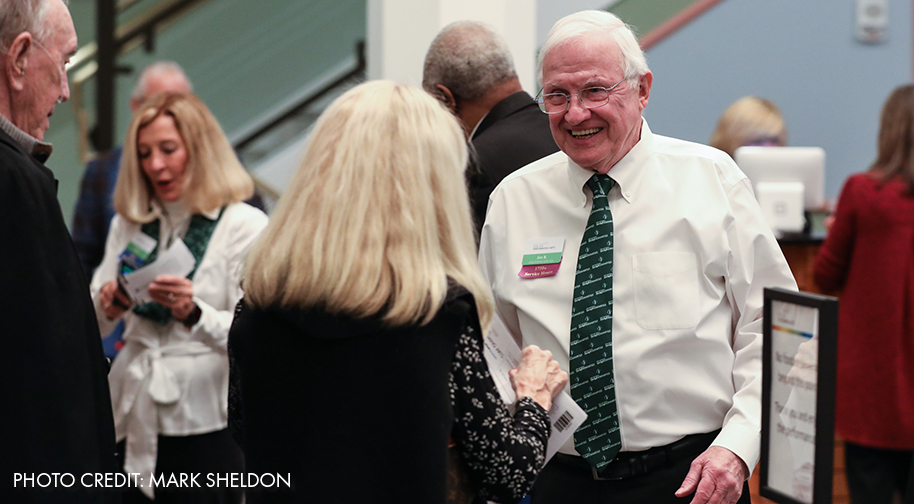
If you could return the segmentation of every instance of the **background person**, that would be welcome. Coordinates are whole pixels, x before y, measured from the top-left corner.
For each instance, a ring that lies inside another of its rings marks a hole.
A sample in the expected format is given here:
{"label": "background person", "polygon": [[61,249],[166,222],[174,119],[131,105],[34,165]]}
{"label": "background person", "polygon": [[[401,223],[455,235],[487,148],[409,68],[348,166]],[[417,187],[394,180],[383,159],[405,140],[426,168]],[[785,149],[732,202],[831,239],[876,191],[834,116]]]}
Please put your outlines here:
{"label": "background person", "polygon": [[[583,11],[557,21],[538,55],[542,81],[541,108],[547,113],[555,142],[562,151],[514,172],[493,191],[480,243],[480,263],[495,295],[497,311],[515,338],[551,351],[562,367],[569,366],[571,396],[588,412],[588,420],[544,468],[533,488],[533,503],[674,503],[694,492],[693,503],[750,502],[746,480],[759,458],[763,287],[796,288],[790,270],[756,202],[748,180],[726,154],[709,147],[653,134],[641,114],[649,100],[653,77],[633,33],[616,16],[604,11]],[[531,240],[558,238],[565,246],[555,275],[523,279],[519,274]]]}
{"label": "background person", "polygon": [[815,282],[825,290],[843,289],[840,302],[836,404],[836,430],[845,440],[845,464],[849,489],[853,503],[892,503],[892,493],[904,493],[914,450],[914,275],[914,134],[914,84],[895,88],[884,105],[881,117],[877,157],[867,172],[852,175],[845,183],[838,202],[834,221],[816,259],[814,273]]}
{"label": "background person", "polygon": [[112,502],[116,496],[86,491],[75,493],[64,488],[13,488],[15,474],[116,472],[114,434],[105,362],[86,281],[60,211],[54,174],[44,166],[53,148],[43,138],[56,105],[70,98],[65,65],[77,49],[77,36],[68,9],[61,0],[5,0],[0,3],[0,209],[0,322],[3,350],[0,360],[0,402],[5,410],[0,417],[0,503]]}
{"label": "background person", "polygon": [[550,425],[546,412],[568,379],[548,352],[529,347],[513,379],[519,399],[513,418],[499,398],[482,354],[482,335],[492,316],[491,296],[476,266],[471,216],[463,181],[467,158],[466,143],[457,121],[425,92],[383,80],[359,85],[336,100],[320,117],[311,135],[304,159],[274,213],[272,221],[248,258],[245,275],[245,298],[230,333],[234,383],[239,382],[246,471],[292,473],[293,491],[248,493],[248,502],[399,502],[444,503],[449,435],[457,442],[475,487],[487,498],[512,502],[525,494],[542,464]]}
{"label": "background person", "polygon": [[522,89],[515,70],[512,56],[506,42],[490,26],[474,21],[459,21],[444,27],[432,42],[426,55],[423,73],[423,88],[443,102],[459,120],[474,148],[468,173],[469,193],[477,235],[482,227],[490,193],[503,178],[520,167],[558,150],[551,136],[547,120],[539,110],[533,98]]}
{"label": "background person", "polygon": [[743,146],[787,146],[787,132],[784,120],[780,111],[772,102],[766,99],[754,96],[747,96],[739,99],[732,104],[723,112],[711,137],[709,145],[725,152],[733,159],[736,148]]}
{"label": "background person", "polygon": [[[205,105],[191,94],[161,94],[144,104],[135,115],[125,139],[122,169],[115,192],[116,215],[113,219],[104,257],[94,276],[91,287],[102,332],[123,317],[125,345],[109,373],[117,439],[124,442],[124,470],[129,473],[155,474],[237,472],[242,471],[241,453],[226,428],[228,369],[226,346],[234,306],[241,297],[240,267],[250,246],[268,221],[264,213],[242,202],[252,194],[254,183],[239,163],[223,131]],[[130,246],[140,243],[141,236],[157,242],[148,263],[181,238],[193,254],[196,264],[188,278],[161,274],[147,289],[153,302],[135,306],[119,288],[116,277],[126,267],[120,256]],[[241,494],[229,494],[230,489],[198,489],[173,492],[155,489],[155,502],[238,502]],[[154,493],[147,485],[142,490],[148,498]],[[138,494],[126,496],[141,501],[146,498]]]}

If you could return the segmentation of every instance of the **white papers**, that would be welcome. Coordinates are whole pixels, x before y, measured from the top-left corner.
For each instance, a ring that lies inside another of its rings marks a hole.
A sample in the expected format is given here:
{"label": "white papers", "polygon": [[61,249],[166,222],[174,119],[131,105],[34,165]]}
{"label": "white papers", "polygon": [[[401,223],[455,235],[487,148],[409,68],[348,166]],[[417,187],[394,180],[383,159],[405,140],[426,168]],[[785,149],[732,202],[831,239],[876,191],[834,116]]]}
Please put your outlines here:
{"label": "white papers", "polygon": [[148,292],[148,285],[160,275],[171,275],[184,277],[192,271],[195,264],[193,255],[181,239],[177,239],[168,250],[158,256],[154,262],[130,273],[123,275],[118,278],[120,285],[135,304],[143,304],[151,301]]}
{"label": "white papers", "polygon": [[[510,381],[509,371],[514,368],[520,363],[522,352],[504,324],[496,315],[493,319],[492,327],[485,339],[485,349],[484,353],[492,376],[503,400],[512,408],[517,399]],[[588,416],[564,390],[554,400],[551,408],[548,413],[552,426],[552,430],[548,442],[546,457],[547,462],[571,437],[575,430],[583,424]]]}

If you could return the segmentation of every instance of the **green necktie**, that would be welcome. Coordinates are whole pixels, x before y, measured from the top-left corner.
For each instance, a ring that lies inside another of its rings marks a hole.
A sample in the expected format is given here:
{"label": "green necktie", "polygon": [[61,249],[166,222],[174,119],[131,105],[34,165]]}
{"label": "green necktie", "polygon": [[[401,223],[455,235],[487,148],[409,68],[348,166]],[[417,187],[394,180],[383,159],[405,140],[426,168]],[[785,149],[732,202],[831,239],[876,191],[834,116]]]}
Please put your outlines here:
{"label": "green necktie", "polygon": [[607,196],[615,182],[606,174],[594,174],[587,182],[593,193],[593,206],[580,244],[572,309],[570,349],[571,396],[588,413],[588,419],[574,434],[575,448],[588,462],[598,470],[610,463],[620,450],[621,440],[615,397],[612,357],[612,332],[613,224]]}

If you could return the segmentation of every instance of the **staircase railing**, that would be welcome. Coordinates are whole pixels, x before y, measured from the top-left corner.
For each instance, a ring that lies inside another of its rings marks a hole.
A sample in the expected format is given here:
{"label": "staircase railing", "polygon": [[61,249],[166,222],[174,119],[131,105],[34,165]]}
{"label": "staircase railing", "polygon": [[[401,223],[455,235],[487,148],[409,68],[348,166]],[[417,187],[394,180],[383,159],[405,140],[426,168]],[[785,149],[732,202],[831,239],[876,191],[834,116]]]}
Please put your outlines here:
{"label": "staircase railing", "polygon": [[299,114],[311,105],[320,100],[339,86],[355,78],[364,75],[366,70],[365,45],[364,40],[357,43],[355,50],[357,61],[354,67],[325,84],[316,90],[308,94],[284,110],[277,112],[274,116],[265,118],[261,124],[254,125],[240,136],[234,143],[235,150],[241,152],[259,138],[287,120]]}
{"label": "staircase railing", "polygon": [[[92,156],[92,152],[108,150],[114,145],[115,99],[115,80],[118,74],[133,71],[128,67],[118,66],[117,58],[141,46],[148,52],[154,51],[156,34],[189,11],[194,6],[207,0],[163,0],[153,5],[140,15],[118,26],[117,16],[140,3],[150,3],[142,0],[96,0],[96,40],[81,47],[73,57],[67,69],[71,76],[71,93],[78,130],[80,156],[85,162]],[[96,78],[95,101],[95,126],[89,126],[89,115],[85,105],[84,84],[92,78]]]}

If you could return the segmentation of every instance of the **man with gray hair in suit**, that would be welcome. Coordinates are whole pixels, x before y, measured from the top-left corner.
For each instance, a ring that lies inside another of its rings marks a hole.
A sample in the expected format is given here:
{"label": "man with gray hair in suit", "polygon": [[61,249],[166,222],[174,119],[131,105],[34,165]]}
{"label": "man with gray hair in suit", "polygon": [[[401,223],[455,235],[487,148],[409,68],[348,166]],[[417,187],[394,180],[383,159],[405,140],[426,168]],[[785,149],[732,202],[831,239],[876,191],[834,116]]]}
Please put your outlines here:
{"label": "man with gray hair in suit", "polygon": [[[70,97],[65,65],[77,49],[77,36],[67,5],[61,0],[3,0],[0,4],[0,266],[0,332],[3,348],[0,357],[0,401],[5,411],[0,417],[0,503],[102,503],[117,497],[102,490],[83,486],[79,480],[84,473],[116,473],[114,430],[105,359],[87,283],[65,225],[57,198],[57,179],[44,164],[53,148],[43,140],[56,105]],[[50,480],[51,475],[70,475],[70,479]]]}
{"label": "man with gray hair in suit", "polygon": [[533,98],[521,88],[507,43],[490,26],[474,21],[459,21],[444,27],[430,45],[425,60],[423,76],[423,88],[442,101],[461,123],[475,150],[468,173],[468,185],[477,231],[481,230],[490,193],[503,178],[520,167],[558,150],[551,136],[547,118],[539,111]]}

